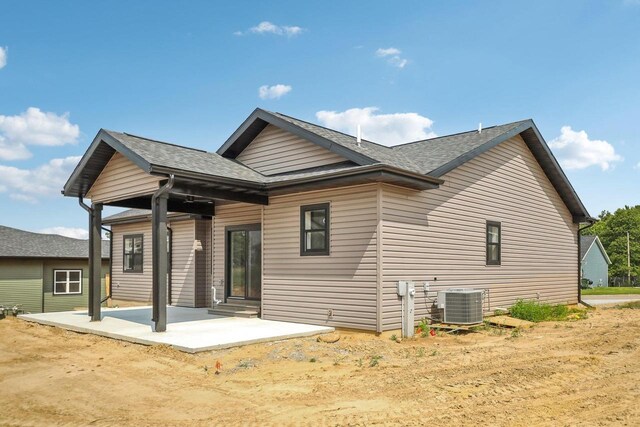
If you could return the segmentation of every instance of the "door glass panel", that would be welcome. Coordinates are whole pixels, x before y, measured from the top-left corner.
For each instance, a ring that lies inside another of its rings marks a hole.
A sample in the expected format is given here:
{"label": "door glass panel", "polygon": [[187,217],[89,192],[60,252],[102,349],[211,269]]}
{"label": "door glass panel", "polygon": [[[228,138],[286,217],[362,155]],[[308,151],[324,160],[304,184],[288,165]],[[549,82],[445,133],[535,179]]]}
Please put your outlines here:
{"label": "door glass panel", "polygon": [[261,299],[261,230],[253,230],[249,231],[248,260],[249,275],[248,280],[247,298],[254,299]]}
{"label": "door glass panel", "polygon": [[239,297],[245,297],[247,272],[246,268],[247,264],[246,248],[247,244],[247,232],[243,230],[238,231],[233,231],[229,232],[230,248],[230,296]]}

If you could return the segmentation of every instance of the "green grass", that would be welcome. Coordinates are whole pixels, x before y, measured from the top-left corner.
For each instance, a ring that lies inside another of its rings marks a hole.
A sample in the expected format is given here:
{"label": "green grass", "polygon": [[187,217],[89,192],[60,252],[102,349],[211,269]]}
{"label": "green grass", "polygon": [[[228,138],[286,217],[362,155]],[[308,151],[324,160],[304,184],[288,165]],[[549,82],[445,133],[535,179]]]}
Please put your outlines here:
{"label": "green grass", "polygon": [[617,307],[615,308],[626,309],[640,309],[640,301],[633,301],[631,302],[615,306]]}
{"label": "green grass", "polygon": [[519,300],[510,308],[510,313],[512,317],[533,322],[551,321],[566,320],[570,313],[570,310],[565,305],[552,305],[544,303],[539,303],[535,301],[529,301]]}
{"label": "green grass", "polygon": [[609,295],[632,294],[640,294],[640,287],[597,287],[595,288],[582,290],[582,295]]}

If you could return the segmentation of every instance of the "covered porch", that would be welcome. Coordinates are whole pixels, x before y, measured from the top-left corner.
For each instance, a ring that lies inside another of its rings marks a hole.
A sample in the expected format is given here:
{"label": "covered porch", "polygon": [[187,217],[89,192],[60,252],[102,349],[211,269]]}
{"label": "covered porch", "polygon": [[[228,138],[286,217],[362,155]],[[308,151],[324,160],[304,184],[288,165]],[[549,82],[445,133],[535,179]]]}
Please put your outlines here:
{"label": "covered porch", "polygon": [[169,326],[164,334],[153,333],[151,319],[152,307],[140,307],[102,309],[100,322],[93,322],[86,311],[77,311],[20,315],[20,319],[45,325],[54,326],[81,333],[89,333],[106,337],[144,345],[167,345],[184,352],[193,353],[257,343],[309,336],[332,332],[333,327],[306,325],[294,323],[264,320],[255,318],[220,317],[209,314],[206,308],[165,307]]}

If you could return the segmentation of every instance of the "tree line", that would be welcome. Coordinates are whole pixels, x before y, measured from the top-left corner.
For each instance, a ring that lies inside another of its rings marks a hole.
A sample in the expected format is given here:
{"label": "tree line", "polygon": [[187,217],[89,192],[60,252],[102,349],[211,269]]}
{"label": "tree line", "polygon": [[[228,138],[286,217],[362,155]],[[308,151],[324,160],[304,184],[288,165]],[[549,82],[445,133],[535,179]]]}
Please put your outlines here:
{"label": "tree line", "polygon": [[631,277],[640,277],[640,205],[632,206],[628,206],[618,209],[613,213],[606,211],[601,212],[596,223],[591,227],[583,231],[583,235],[597,235],[602,243],[612,263],[609,267],[609,276],[614,277],[618,276],[625,277],[628,275],[627,259],[627,231],[629,234],[629,240],[631,264]]}

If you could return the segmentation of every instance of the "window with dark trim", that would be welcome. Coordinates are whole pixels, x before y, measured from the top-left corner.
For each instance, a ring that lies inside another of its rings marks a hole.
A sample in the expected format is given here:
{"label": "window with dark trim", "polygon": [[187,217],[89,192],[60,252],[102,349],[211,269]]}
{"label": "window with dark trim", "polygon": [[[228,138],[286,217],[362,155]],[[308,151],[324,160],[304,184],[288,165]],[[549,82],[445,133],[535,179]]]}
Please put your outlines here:
{"label": "window with dark trim", "polygon": [[139,234],[135,235],[124,235],[123,252],[123,272],[141,273],[143,270],[143,234]]}
{"label": "window with dark trim", "polygon": [[82,294],[82,270],[54,270],[53,295],[63,295]]}
{"label": "window with dark trim", "polygon": [[493,221],[487,221],[486,226],[486,265],[501,265],[501,223]]}
{"label": "window with dark trim", "polygon": [[320,255],[329,255],[330,251],[329,245],[330,229],[330,206],[328,202],[323,204],[301,206],[300,215],[301,243],[301,256]]}

